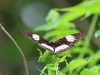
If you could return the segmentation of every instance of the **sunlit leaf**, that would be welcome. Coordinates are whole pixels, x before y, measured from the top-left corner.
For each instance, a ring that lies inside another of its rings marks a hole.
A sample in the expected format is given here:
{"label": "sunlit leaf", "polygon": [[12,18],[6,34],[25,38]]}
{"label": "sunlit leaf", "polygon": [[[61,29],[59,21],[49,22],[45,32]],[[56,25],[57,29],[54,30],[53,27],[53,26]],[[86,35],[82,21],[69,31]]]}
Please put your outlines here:
{"label": "sunlit leaf", "polygon": [[100,30],[97,30],[95,33],[95,36],[97,39],[100,35]]}
{"label": "sunlit leaf", "polygon": [[54,64],[47,64],[47,67],[52,70],[55,70]]}
{"label": "sunlit leaf", "polygon": [[89,60],[90,59],[86,60],[88,59],[79,59],[77,60],[73,60],[70,62],[68,68],[69,66],[70,70],[73,70],[78,67],[86,64]]}
{"label": "sunlit leaf", "polygon": [[65,73],[61,72],[59,72],[59,75],[67,75]]}
{"label": "sunlit leaf", "polygon": [[84,69],[84,71],[83,69],[79,75],[100,75],[100,74],[92,70],[93,71],[87,70],[89,69]]}

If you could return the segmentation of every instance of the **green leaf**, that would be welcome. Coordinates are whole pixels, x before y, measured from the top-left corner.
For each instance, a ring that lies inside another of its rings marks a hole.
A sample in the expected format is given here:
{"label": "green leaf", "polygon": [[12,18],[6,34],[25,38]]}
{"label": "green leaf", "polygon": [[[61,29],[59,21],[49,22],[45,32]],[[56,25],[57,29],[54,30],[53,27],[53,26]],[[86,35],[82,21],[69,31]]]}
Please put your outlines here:
{"label": "green leaf", "polygon": [[58,24],[54,23],[49,23],[45,24],[34,29],[34,31],[47,31],[55,28],[55,26],[56,28]]}
{"label": "green leaf", "polygon": [[61,72],[60,71],[58,75],[67,75],[65,73]]}
{"label": "green leaf", "polygon": [[47,64],[47,67],[51,70],[55,70],[54,64]]}
{"label": "green leaf", "polygon": [[99,64],[98,69],[99,75],[100,73],[100,66]]}
{"label": "green leaf", "polygon": [[[43,31],[47,31],[53,29],[59,25],[62,25],[66,23],[67,22],[69,22],[81,16],[85,15],[85,17],[87,17],[91,15],[96,13],[100,13],[100,8],[99,10],[100,6],[100,0],[91,0],[89,1],[84,1],[81,3],[73,7],[60,9],[55,9],[51,10],[49,14],[48,13],[49,16],[47,18],[48,23],[35,29],[35,31],[41,31],[39,30]],[[62,11],[69,11],[64,14],[65,15],[59,16],[59,13],[55,10]]]}
{"label": "green leaf", "polygon": [[95,32],[95,36],[96,38],[100,36],[100,30],[98,30]]}
{"label": "green leaf", "polygon": [[44,54],[43,54],[41,50],[38,49],[39,51],[40,56],[38,62],[45,62],[46,58]]}
{"label": "green leaf", "polygon": [[92,13],[91,11],[87,11],[84,17],[86,18],[90,16]]}
{"label": "green leaf", "polygon": [[93,71],[91,71],[87,69],[84,70],[83,69],[79,75],[100,75],[100,74],[92,70]]}
{"label": "green leaf", "polygon": [[43,54],[42,51],[38,49],[40,56],[44,55]]}
{"label": "green leaf", "polygon": [[[99,8],[100,8],[100,0],[90,0],[90,1],[83,1],[83,2],[73,7],[70,7],[71,8],[55,9],[59,11],[67,11],[67,13],[65,14],[60,18],[60,21],[61,23],[65,23],[66,21],[68,22],[71,21],[83,15],[85,15],[86,14],[86,18],[88,16],[96,13],[100,13],[100,9]],[[97,7],[99,7],[97,8]],[[76,9],[78,9],[76,10]],[[87,13],[87,14],[86,13]]]}
{"label": "green leaf", "polygon": [[54,23],[56,20],[57,22],[57,20],[60,16],[60,15],[56,10],[52,9],[52,11],[51,9],[46,18],[47,23],[48,22]]}
{"label": "green leaf", "polygon": [[60,62],[64,62],[66,57],[68,56],[62,56],[64,57],[60,58]]}
{"label": "green leaf", "polygon": [[90,60],[88,59],[80,59],[76,60],[72,60],[69,64],[68,66],[70,70],[74,70],[76,68],[85,64]]}
{"label": "green leaf", "polygon": [[55,36],[55,32],[53,31],[51,31],[44,35],[44,39],[45,37],[47,39],[52,37]]}
{"label": "green leaf", "polygon": [[100,59],[100,49],[98,50],[96,50],[98,51],[94,53],[96,54],[92,54],[91,57],[90,62],[88,64],[89,67],[96,65],[96,62],[97,64]]}
{"label": "green leaf", "polygon": [[[79,12],[80,10],[80,13],[85,12],[86,14],[87,11],[91,11],[93,13],[100,12],[100,8],[99,10],[100,6],[100,0],[92,0],[88,1],[86,0],[77,5],[73,7],[60,9],[56,9],[56,10],[63,11],[75,11]],[[77,11],[76,9],[77,7]],[[98,7],[98,8],[97,9],[97,7]]]}

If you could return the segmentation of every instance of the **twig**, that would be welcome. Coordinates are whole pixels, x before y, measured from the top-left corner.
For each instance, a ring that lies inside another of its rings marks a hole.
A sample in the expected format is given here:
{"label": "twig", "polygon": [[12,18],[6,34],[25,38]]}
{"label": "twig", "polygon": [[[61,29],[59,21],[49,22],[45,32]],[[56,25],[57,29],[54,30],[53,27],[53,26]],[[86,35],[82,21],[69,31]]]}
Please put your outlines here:
{"label": "twig", "polygon": [[0,23],[0,27],[5,33],[13,42],[18,49],[22,56],[25,69],[26,75],[29,75],[28,72],[27,64],[26,59],[21,49],[16,42],[12,37],[4,28]]}

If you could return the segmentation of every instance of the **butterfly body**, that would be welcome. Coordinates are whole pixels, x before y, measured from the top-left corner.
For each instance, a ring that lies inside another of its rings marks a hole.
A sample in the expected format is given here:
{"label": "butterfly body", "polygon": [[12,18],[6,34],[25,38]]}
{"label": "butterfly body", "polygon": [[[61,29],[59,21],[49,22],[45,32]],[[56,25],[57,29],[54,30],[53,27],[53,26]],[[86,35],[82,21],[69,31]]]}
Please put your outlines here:
{"label": "butterfly body", "polygon": [[49,42],[43,38],[36,34],[34,34],[30,32],[24,31],[23,29],[22,33],[27,37],[39,45],[40,47],[45,49],[54,53],[60,53],[71,48],[81,39],[85,36],[85,33],[80,33],[82,32],[78,33],[69,35],[64,37],[60,39],[54,43],[55,42]]}

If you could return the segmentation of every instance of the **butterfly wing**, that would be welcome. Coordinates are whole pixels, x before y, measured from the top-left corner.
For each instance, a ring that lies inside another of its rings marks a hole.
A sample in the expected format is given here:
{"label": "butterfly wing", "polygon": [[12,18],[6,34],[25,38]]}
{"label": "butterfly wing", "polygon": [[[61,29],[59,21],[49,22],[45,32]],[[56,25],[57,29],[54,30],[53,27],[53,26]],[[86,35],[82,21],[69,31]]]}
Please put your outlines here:
{"label": "butterfly wing", "polygon": [[69,49],[73,47],[74,45],[75,44],[81,39],[85,36],[85,33],[81,33],[83,32],[79,33],[78,33],[66,36],[63,38],[62,38],[55,42],[55,46],[54,53],[59,53]]}
{"label": "butterfly wing", "polygon": [[40,47],[48,50],[54,52],[54,50],[51,44],[50,42],[49,44],[49,42],[38,35],[36,34],[34,34],[30,32],[22,30],[22,33],[27,37],[39,45]]}

